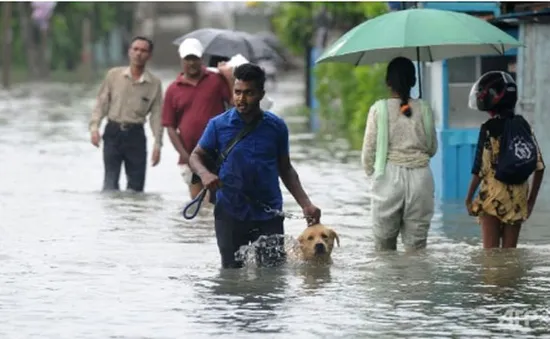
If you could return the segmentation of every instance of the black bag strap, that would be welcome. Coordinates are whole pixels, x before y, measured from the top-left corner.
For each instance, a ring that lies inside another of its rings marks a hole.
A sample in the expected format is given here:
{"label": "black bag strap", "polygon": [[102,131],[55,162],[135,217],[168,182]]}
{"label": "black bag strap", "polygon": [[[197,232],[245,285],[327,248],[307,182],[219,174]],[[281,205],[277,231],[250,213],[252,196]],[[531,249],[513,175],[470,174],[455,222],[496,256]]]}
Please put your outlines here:
{"label": "black bag strap", "polygon": [[263,112],[260,116],[251,122],[246,124],[245,125],[234,138],[230,141],[226,147],[223,152],[219,153],[217,160],[217,167],[219,168],[226,159],[230,151],[234,148],[236,144],[240,141],[247,135],[252,132],[262,119],[263,117]]}

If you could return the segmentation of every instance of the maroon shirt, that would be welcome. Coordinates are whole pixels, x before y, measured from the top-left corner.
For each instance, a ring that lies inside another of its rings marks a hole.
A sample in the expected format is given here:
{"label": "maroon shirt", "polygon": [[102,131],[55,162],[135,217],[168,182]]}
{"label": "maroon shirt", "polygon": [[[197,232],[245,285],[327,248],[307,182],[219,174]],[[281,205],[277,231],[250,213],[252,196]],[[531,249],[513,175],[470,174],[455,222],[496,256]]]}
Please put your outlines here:
{"label": "maroon shirt", "polygon": [[[213,117],[225,111],[225,103],[229,103],[231,100],[230,90],[228,84],[222,75],[207,70],[203,67],[203,75],[196,85],[190,82],[180,74],[176,80],[170,84],[166,91],[162,111],[162,125],[165,127],[173,127],[177,129],[184,148],[190,154],[197,144],[209,120]],[[178,164],[183,164],[182,158],[180,157]]]}

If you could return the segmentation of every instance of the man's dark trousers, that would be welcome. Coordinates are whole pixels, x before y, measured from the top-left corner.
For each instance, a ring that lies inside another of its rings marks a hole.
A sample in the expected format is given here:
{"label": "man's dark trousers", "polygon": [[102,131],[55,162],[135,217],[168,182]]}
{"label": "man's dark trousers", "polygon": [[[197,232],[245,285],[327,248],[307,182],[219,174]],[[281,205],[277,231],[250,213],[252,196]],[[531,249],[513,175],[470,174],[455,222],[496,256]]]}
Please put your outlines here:
{"label": "man's dark trousers", "polygon": [[122,163],[124,163],[127,180],[127,189],[138,192],[142,192],[144,188],[146,171],[147,157],[146,138],[143,124],[121,124],[113,121],[109,121],[106,126],[103,137],[104,144],[103,151],[103,155],[105,171],[103,189],[104,191],[115,190],[119,190],[119,181]]}
{"label": "man's dark trousers", "polygon": [[286,255],[284,247],[284,218],[277,216],[271,219],[259,221],[242,221],[234,218],[224,211],[221,206],[216,205],[214,210],[215,224],[215,231],[219,250],[221,257],[222,268],[242,268],[244,265],[240,258],[236,258],[235,254],[241,246],[249,244],[261,239],[258,243],[258,247],[253,248],[258,265],[265,267],[273,267],[283,265],[286,261]]}

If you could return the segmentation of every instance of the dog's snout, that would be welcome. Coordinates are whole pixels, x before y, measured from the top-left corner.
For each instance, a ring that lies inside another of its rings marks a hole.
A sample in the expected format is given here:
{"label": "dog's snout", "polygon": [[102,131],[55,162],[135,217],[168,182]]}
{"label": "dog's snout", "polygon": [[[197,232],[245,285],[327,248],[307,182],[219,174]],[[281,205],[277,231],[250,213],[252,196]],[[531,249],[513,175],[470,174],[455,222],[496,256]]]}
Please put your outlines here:
{"label": "dog's snout", "polygon": [[326,252],[326,248],[325,245],[321,243],[317,243],[315,246],[315,253],[318,254],[322,254]]}

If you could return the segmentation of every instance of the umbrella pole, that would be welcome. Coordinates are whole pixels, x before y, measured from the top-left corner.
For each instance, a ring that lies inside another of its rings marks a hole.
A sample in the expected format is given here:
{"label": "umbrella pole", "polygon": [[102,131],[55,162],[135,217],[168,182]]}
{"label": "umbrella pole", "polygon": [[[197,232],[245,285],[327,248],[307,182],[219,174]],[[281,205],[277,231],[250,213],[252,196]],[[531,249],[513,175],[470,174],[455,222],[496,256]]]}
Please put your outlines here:
{"label": "umbrella pole", "polygon": [[420,47],[416,47],[417,61],[418,82],[419,94],[419,99],[423,98],[422,97],[422,88],[421,73],[420,54]]}

